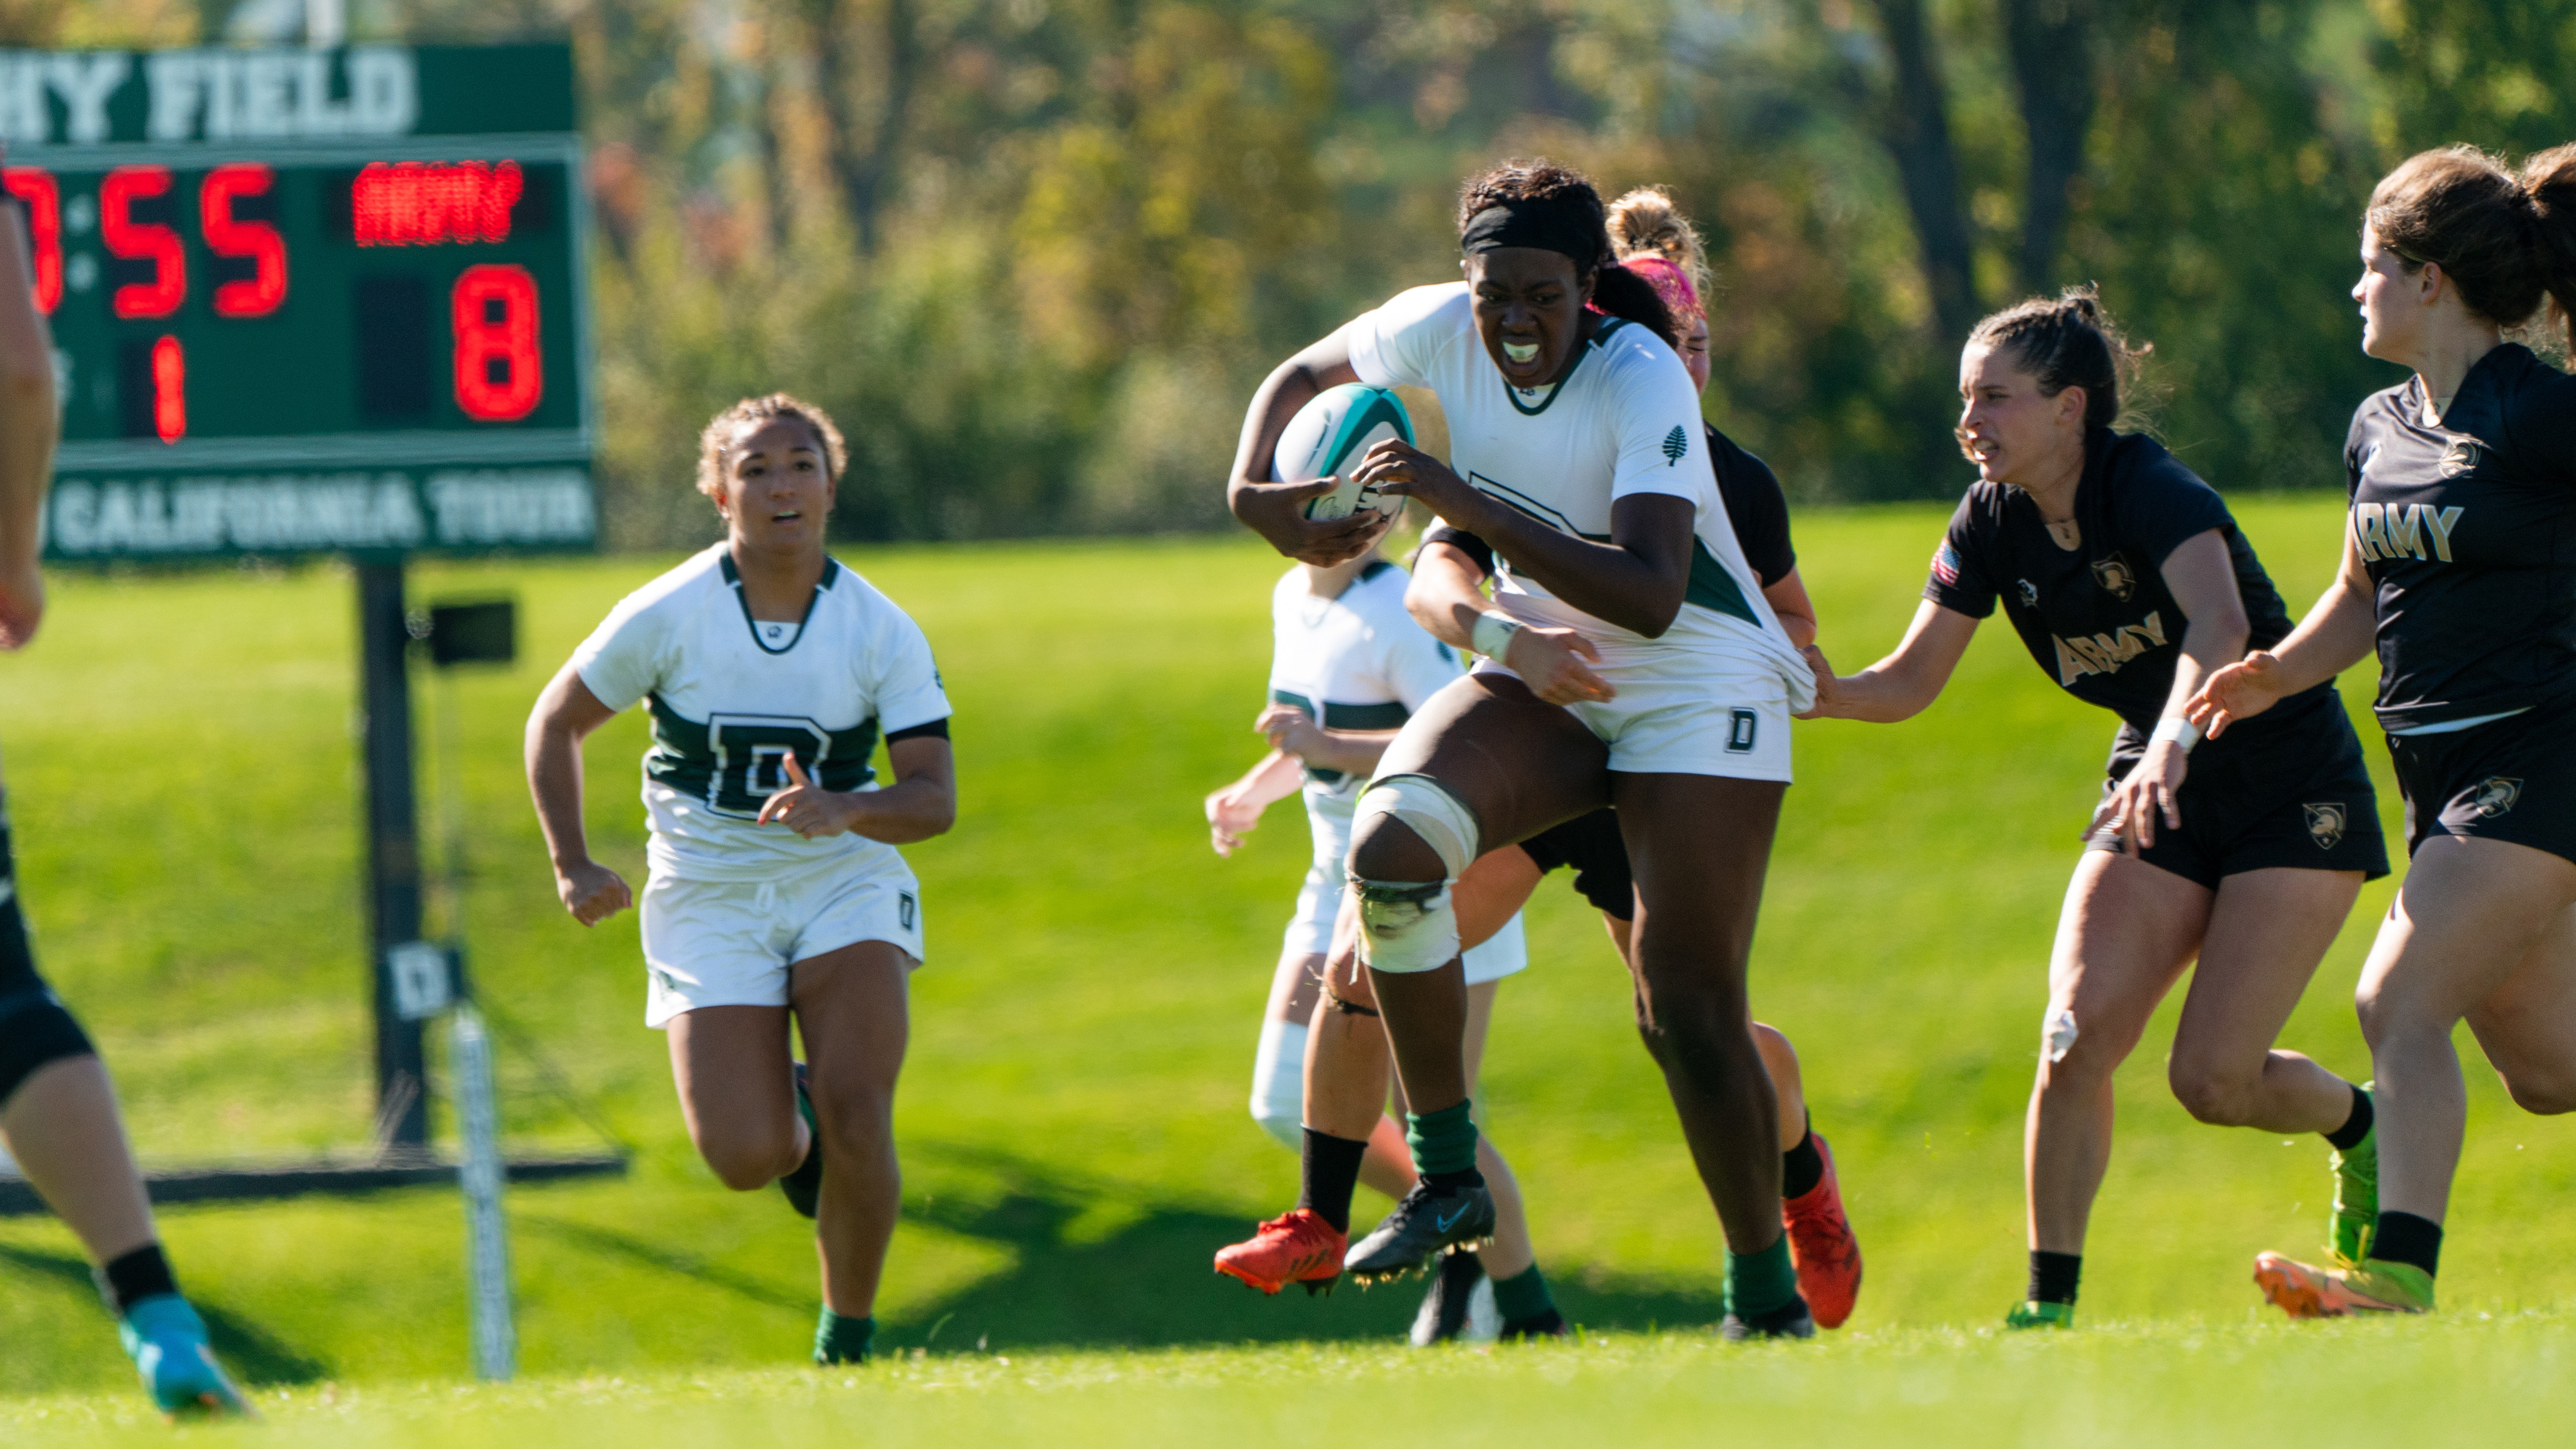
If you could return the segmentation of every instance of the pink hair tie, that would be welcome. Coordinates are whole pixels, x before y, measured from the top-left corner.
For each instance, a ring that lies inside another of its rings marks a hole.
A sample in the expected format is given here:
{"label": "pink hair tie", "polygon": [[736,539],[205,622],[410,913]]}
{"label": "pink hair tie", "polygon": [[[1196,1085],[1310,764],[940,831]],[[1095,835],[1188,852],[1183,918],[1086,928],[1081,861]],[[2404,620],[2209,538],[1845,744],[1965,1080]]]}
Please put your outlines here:
{"label": "pink hair tie", "polygon": [[1702,306],[1688,277],[1676,264],[1660,255],[1640,255],[1623,260],[1620,265],[1647,282],[1676,316],[1699,317],[1704,315]]}

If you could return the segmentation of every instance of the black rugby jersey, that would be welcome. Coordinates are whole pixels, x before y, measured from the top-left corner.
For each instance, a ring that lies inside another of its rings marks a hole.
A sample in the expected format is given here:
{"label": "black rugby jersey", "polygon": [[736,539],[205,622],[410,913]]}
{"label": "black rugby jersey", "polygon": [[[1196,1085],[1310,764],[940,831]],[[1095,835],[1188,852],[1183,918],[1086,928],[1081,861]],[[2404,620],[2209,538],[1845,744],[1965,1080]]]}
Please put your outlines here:
{"label": "black rugby jersey", "polygon": [[[1785,495],[1775,475],[1759,457],[1740,447],[1712,426],[1704,426],[1720,497],[1747,561],[1765,589],[1785,578],[1795,567]],[[1423,543],[1445,542],[1471,555],[1489,576],[1494,570],[1493,551],[1481,538],[1436,520],[1423,536]]]}
{"label": "black rugby jersey", "polygon": [[[2218,529],[2226,541],[2250,631],[2248,648],[2267,648],[2289,633],[2292,624],[2282,600],[2219,495],[2151,438],[2096,429],[2087,438],[2085,468],[2073,504],[2081,535],[2077,549],[2062,549],[2051,539],[2037,507],[2022,490],[1980,481],[1967,490],[1933,559],[1924,599],[1975,619],[1990,616],[1998,598],[2033,659],[2070,694],[2112,711],[2141,731],[2151,730],[2167,704],[2187,622],[2162,577],[2161,566],[2176,547],[2203,532]],[[2328,682],[2224,733],[2214,745],[2306,718],[2310,709],[2286,707],[2331,694]]]}
{"label": "black rugby jersey", "polygon": [[2519,709],[2576,695],[2576,383],[2517,344],[2503,344],[2472,365],[2440,426],[2425,424],[2420,377],[2370,396],[2356,412],[2348,437],[2349,534],[2376,588],[2376,648],[2382,673],[2376,712],[2384,728],[2400,730]]}

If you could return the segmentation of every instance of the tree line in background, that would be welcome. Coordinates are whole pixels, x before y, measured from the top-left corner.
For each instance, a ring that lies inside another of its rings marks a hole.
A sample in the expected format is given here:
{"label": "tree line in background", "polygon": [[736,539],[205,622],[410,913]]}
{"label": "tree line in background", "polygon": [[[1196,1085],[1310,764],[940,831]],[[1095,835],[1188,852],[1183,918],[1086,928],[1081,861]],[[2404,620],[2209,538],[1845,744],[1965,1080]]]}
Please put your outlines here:
{"label": "tree line in background", "polygon": [[[1451,210],[1461,175],[1503,156],[1544,154],[1588,168],[1608,189],[1663,182],[1707,233],[1714,265],[1712,419],[1772,462],[1799,501],[1950,496],[1967,476],[1951,442],[1956,346],[1979,314],[2028,294],[2088,280],[2153,353],[2138,416],[2221,489],[2340,486],[2339,448],[2353,403],[2394,374],[2358,354],[2351,284],[2359,209],[2374,178],[2413,149],[2458,140],[2519,153],[2576,138],[2576,0],[944,0],[353,0],[353,36],[451,42],[572,36],[592,142],[604,506],[613,543],[643,547],[700,542],[714,525],[689,487],[697,425],[734,396],[785,387],[830,407],[853,448],[835,529],[850,539],[939,539],[1215,527],[1243,399],[1274,360],[1400,288],[1456,276]],[[291,22],[301,0],[0,0],[0,32],[13,44],[194,44]]]}

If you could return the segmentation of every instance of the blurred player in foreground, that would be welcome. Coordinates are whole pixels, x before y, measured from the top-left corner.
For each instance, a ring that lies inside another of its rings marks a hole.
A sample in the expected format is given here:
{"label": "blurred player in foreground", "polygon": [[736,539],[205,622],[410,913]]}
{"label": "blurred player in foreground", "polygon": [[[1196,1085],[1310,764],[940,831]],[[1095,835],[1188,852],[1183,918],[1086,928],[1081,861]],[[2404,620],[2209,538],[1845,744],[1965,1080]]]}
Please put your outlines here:
{"label": "blurred player in foreground", "polygon": [[[817,1363],[861,1362],[871,1355],[874,1300],[897,1215],[900,1183],[890,1113],[908,1037],[908,975],[923,959],[920,887],[896,847],[944,834],[956,815],[948,704],[924,634],[896,604],[827,554],[824,534],[847,453],[841,435],[822,411],[780,393],[729,407],[704,430],[698,482],[727,522],[727,538],[624,599],[545,689],[527,725],[526,766],[564,907],[587,927],[634,903],[627,884],[586,850],[580,740],[640,700],[653,723],[642,792],[652,827],[641,933],[649,977],[646,1025],[667,1030],[676,1086],[694,1144],[727,1187],[748,1192],[777,1181],[797,1212],[816,1221],[824,1301],[813,1350]],[[882,732],[896,782],[880,788],[869,759]],[[790,1020],[805,1042],[805,1063],[790,1053]]]}
{"label": "blurred player in foreground", "polygon": [[[179,1293],[127,1142],[110,1078],[87,1035],[37,972],[17,887],[4,790],[0,790],[0,1136],[29,1182],[82,1242],[128,1351],[156,1405],[167,1413],[235,1414],[248,1407],[211,1355],[204,1322]],[[0,649],[22,649],[39,627],[45,603],[39,565],[41,511],[60,422],[48,328],[33,306],[23,209],[11,203],[0,212],[0,401]]]}
{"label": "blurred player in foreground", "polygon": [[2464,1019],[2519,1106],[2544,1115],[2576,1108],[2576,630],[2576,381],[2504,336],[2549,308],[2550,343],[2576,346],[2576,145],[2533,155],[2518,174],[2468,146],[2417,154],[2381,181],[2369,199],[2361,240],[2362,350],[2414,374],[2364,400],[2351,422],[2344,460],[2351,503],[2339,576],[2290,635],[2214,673],[2190,707],[2214,740],[2257,729],[2376,648],[2381,674],[2376,707],[2406,805],[2411,866],[2361,973],[2357,1005],[2373,1058],[2379,1113],[2375,1214],[2338,1239],[2332,1266],[2260,1253],[2255,1278],[2269,1299],[2295,1317],[2432,1311],[2447,1202],[2464,1137],[2466,1102],[2453,1033]]}
{"label": "blurred player in foreground", "polygon": [[2357,737],[2328,676],[2312,680],[2263,725],[2205,743],[2183,709],[2208,673],[2291,632],[2288,612],[2221,497],[2150,437],[2113,430],[2129,349],[2088,289],[1988,316],[1962,349],[1959,443],[1979,471],[1936,550],[1915,619],[1895,652],[1851,677],[1836,679],[1817,652],[1818,715],[1883,722],[1903,720],[1930,706],[1998,602],[2035,661],[2070,695],[2119,715],[2102,795],[2068,886],[2050,966],[2041,1058],[2026,1118],[2029,1284],[2007,1327],[2071,1327],[2090,1211],[2108,1165],[2114,1122],[2113,1076],[2178,978],[2193,969],[2167,1067],[2172,1092],[2202,1122],[2324,1135],[2335,1151],[2336,1187],[2330,1230],[2337,1243],[2355,1242],[2373,1208],[2372,1099],[2306,1056],[2273,1046],[2367,878],[2387,874],[2373,791]]}

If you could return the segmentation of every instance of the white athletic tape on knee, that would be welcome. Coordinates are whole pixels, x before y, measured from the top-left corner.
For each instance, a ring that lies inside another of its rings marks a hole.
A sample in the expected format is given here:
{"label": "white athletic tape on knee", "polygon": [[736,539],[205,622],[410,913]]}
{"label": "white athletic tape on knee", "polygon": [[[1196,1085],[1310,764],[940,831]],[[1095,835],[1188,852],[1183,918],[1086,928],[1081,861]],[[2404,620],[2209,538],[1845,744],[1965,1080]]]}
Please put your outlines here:
{"label": "white athletic tape on knee", "polygon": [[1419,973],[1438,969],[1459,955],[1460,937],[1448,883],[1372,882],[1353,879],[1352,886],[1359,898],[1362,932],[1359,943],[1361,957],[1371,970],[1394,973]]}
{"label": "white athletic tape on knee", "polygon": [[2061,1007],[2050,1014],[2045,1021],[2043,1031],[2043,1053],[2046,1061],[2053,1064],[2062,1062],[2076,1043],[2079,1033],[2076,1020],[2070,1008]]}
{"label": "white athletic tape on knee", "polygon": [[1305,1049],[1310,1027],[1302,1024],[1274,1019],[1265,1021],[1256,1054],[1250,1109],[1253,1119],[1264,1131],[1290,1148],[1302,1147],[1302,1094]]}
{"label": "white athletic tape on knee", "polygon": [[1475,815],[1464,802],[1431,777],[1418,774],[1398,774],[1377,779],[1364,791],[1356,805],[1353,826],[1355,838],[1364,823],[1376,816],[1392,816],[1413,831],[1441,857],[1448,879],[1455,880],[1477,858],[1480,828]]}

